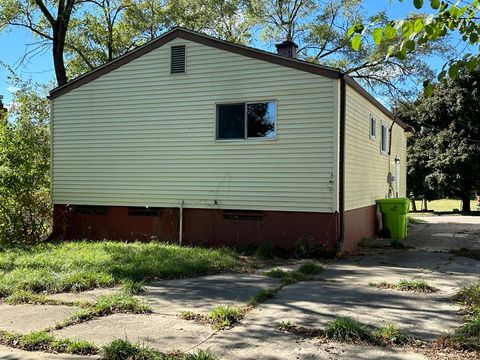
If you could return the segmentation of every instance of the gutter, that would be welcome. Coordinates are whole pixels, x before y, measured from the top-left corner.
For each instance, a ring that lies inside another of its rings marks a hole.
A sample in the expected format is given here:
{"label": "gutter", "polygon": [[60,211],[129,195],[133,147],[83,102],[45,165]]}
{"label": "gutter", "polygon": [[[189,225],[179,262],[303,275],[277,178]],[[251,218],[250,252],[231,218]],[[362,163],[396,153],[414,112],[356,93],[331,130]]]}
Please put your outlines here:
{"label": "gutter", "polygon": [[344,215],[345,211],[345,135],[346,113],[346,83],[345,76],[342,74],[339,79],[340,83],[340,103],[339,136],[339,207],[339,222],[338,237],[335,246],[335,253],[338,254],[342,249],[344,241],[345,225]]}

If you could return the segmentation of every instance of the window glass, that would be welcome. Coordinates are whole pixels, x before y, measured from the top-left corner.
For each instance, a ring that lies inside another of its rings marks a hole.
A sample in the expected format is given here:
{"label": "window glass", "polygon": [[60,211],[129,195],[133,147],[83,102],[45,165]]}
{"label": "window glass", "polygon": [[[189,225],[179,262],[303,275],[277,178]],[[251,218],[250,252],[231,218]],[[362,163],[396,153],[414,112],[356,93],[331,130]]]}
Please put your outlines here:
{"label": "window glass", "polygon": [[371,116],[370,119],[370,137],[371,139],[375,139],[376,137],[376,121],[375,117]]}
{"label": "window glass", "polygon": [[250,138],[275,138],[275,117],[276,111],[274,102],[264,102],[260,103],[247,103],[247,137]]}
{"label": "window glass", "polygon": [[381,152],[383,153],[387,153],[388,151],[388,129],[386,125],[382,124],[381,131]]}
{"label": "window glass", "polygon": [[217,105],[217,139],[245,139],[245,103],[239,104],[233,104]]}

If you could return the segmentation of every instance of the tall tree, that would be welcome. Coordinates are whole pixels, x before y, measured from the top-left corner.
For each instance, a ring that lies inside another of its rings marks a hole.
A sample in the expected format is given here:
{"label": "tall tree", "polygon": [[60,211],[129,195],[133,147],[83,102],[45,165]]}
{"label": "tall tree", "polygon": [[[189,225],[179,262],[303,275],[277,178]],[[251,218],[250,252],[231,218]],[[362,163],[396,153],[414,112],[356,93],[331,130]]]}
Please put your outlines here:
{"label": "tall tree", "polygon": [[438,41],[430,43],[416,49],[416,56],[405,60],[394,58],[386,58],[389,47],[402,41],[401,35],[394,34],[380,46],[376,47],[376,39],[365,39],[356,52],[351,45],[353,33],[348,31],[354,25],[360,23],[370,23],[387,24],[389,20],[384,12],[379,12],[368,17],[361,0],[277,0],[272,2],[265,0],[254,0],[248,9],[248,17],[252,24],[260,24],[262,36],[266,40],[280,41],[290,37],[300,45],[299,56],[308,61],[324,64],[339,68],[359,81],[377,95],[387,96],[391,98],[408,97],[416,94],[418,86],[425,77],[433,76],[426,60],[432,55],[448,56],[448,47],[444,41]]}
{"label": "tall tree", "polygon": [[440,196],[457,197],[462,199],[462,211],[470,211],[470,199],[474,191],[480,189],[480,126],[480,109],[478,105],[480,101],[480,68],[470,73],[465,70],[455,79],[449,79],[444,83],[436,84],[434,91],[434,96],[420,96],[418,100],[409,106],[404,105],[399,108],[398,115],[418,129],[417,133],[409,147],[409,153],[414,155],[409,162],[410,174],[414,176],[411,189],[418,195],[430,196],[435,193]]}
{"label": "tall tree", "polygon": [[28,29],[52,47],[52,55],[56,78],[59,85],[63,85],[68,81],[65,67],[64,56],[66,45],[67,30],[74,11],[79,7],[83,0],[35,0],[31,1],[23,0],[0,0],[0,31],[8,27],[20,27]]}

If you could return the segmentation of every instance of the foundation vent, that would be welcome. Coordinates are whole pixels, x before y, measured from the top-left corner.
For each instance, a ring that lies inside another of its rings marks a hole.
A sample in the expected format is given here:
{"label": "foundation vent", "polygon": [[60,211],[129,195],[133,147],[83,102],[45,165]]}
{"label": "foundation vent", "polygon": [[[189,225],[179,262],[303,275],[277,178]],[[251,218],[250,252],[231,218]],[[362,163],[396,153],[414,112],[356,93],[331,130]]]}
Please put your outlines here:
{"label": "foundation vent", "polygon": [[224,209],[223,214],[224,219],[229,220],[233,220],[254,221],[258,221],[262,220],[264,215],[262,211],[246,210],[225,210]]}
{"label": "foundation vent", "polygon": [[152,207],[128,207],[128,216],[149,216],[151,217],[160,216],[161,210],[160,208]]}
{"label": "foundation vent", "polygon": [[103,206],[83,205],[75,205],[71,207],[73,208],[73,210],[78,213],[84,215],[107,215],[108,213],[109,207],[107,206]]}

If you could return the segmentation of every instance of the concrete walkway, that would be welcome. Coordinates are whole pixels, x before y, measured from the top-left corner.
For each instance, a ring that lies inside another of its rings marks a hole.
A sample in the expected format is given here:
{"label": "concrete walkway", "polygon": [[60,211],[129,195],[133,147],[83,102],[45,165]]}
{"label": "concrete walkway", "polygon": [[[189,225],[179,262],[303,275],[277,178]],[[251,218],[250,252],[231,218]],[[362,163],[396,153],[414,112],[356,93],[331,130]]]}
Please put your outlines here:
{"label": "concrete walkway", "polygon": [[[301,282],[285,287],[273,298],[247,314],[242,323],[229,330],[217,332],[208,326],[180,319],[180,311],[190,310],[199,313],[206,313],[217,304],[241,305],[262,289],[279,286],[278,280],[252,274],[229,274],[159,282],[149,285],[143,299],[151,305],[154,311],[151,315],[117,314],[73,326],[54,332],[57,336],[91,341],[100,346],[117,338],[126,338],[132,341],[150,345],[163,351],[209,349],[223,359],[426,359],[423,355],[404,349],[395,349],[321,341],[317,339],[303,339],[291,334],[278,331],[277,324],[282,321],[289,321],[297,325],[322,328],[337,315],[351,316],[362,322],[374,326],[393,324],[420,339],[431,340],[458,327],[462,321],[458,305],[451,301],[451,296],[462,286],[480,278],[480,262],[448,253],[449,249],[468,248],[479,249],[480,222],[455,216],[456,223],[439,221],[411,226],[406,244],[412,248],[401,250],[392,249],[384,239],[371,242],[371,247],[362,248],[357,256],[326,263],[321,281]],[[50,307],[39,306],[34,325],[28,323],[34,312],[29,305],[6,308],[3,304],[0,308],[0,329],[22,331],[40,328],[67,316],[72,309],[65,307],[55,307],[59,312],[51,312]],[[385,281],[394,283],[402,279],[423,279],[440,291],[430,294],[423,294],[376,288],[370,285],[371,282]],[[32,359],[67,359],[69,356],[57,357],[30,353]],[[83,300],[94,300],[98,293],[94,291],[75,296]],[[16,356],[13,350],[0,348],[0,359],[17,359],[13,357],[3,357],[6,350],[12,356]],[[7,316],[15,316],[16,322],[9,321]]]}

